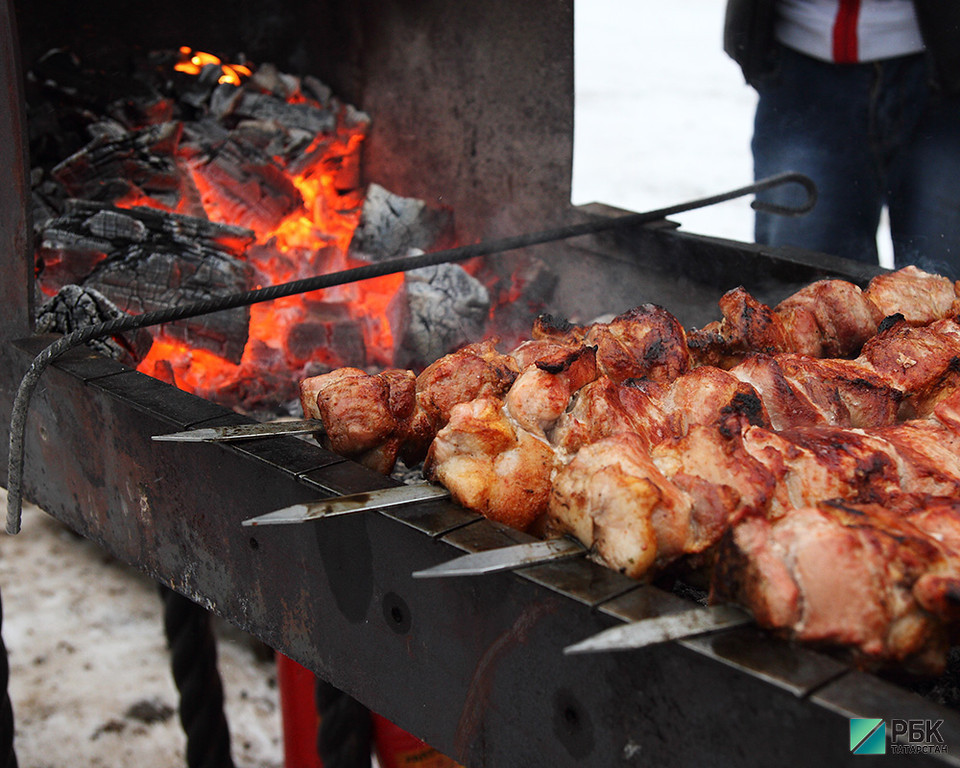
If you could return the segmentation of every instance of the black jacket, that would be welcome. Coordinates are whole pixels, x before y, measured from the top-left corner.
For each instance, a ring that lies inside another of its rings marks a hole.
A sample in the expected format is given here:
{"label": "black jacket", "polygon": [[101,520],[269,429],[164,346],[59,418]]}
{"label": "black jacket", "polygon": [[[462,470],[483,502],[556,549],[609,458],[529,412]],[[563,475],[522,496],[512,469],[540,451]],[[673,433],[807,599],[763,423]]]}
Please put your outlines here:
{"label": "black jacket", "polygon": [[[728,0],[724,30],[724,49],[741,67],[747,82],[754,83],[772,68],[772,54],[774,49],[773,32],[776,0]],[[960,93],[960,3],[953,0],[913,0],[927,53],[931,61],[934,83],[948,93]]]}

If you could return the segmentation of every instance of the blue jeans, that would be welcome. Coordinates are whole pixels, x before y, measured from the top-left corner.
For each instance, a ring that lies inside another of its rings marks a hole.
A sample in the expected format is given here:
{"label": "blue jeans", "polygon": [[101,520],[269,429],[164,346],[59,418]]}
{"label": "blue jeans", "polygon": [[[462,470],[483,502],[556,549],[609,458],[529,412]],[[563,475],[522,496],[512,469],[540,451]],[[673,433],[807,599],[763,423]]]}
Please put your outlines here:
{"label": "blue jeans", "polygon": [[[928,87],[927,61],[922,54],[856,65],[838,65],[822,62],[780,46],[778,69],[757,87],[759,96],[752,146],[756,179],[792,169],[809,175],[817,185],[819,198],[812,213],[792,218],[757,212],[755,237],[758,244],[790,245],[877,264],[876,233],[882,208],[887,205],[897,268],[911,264],[960,279],[960,97],[944,95]],[[792,185],[760,195],[759,199],[782,204],[799,204],[804,195]]]}

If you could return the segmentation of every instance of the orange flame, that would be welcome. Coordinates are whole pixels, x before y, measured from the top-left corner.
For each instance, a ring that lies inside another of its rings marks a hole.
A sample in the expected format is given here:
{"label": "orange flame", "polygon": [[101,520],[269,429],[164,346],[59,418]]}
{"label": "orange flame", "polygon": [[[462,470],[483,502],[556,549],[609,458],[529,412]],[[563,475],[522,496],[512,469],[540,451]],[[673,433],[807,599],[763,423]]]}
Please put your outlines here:
{"label": "orange flame", "polygon": [[192,75],[198,75],[208,65],[219,65],[222,73],[218,79],[218,83],[229,83],[235,85],[240,85],[243,79],[252,76],[252,70],[247,66],[240,64],[223,64],[220,58],[212,54],[199,51],[193,51],[189,46],[181,46],[179,52],[182,58],[174,66],[174,70]]}
{"label": "orange flame", "polygon": [[[362,331],[363,359],[366,365],[390,366],[393,356],[394,338],[388,314],[392,300],[403,285],[403,274],[387,276],[308,295],[295,296],[250,306],[249,338],[239,365],[207,352],[160,335],[137,370],[169,381],[180,388],[213,399],[239,382],[258,378],[265,359],[289,370],[274,377],[293,386],[302,367],[311,362],[331,366],[357,363],[343,360],[304,330],[324,327],[324,312],[357,324]],[[360,153],[366,126],[346,126],[341,119],[334,133],[318,135],[302,156],[310,158],[309,168],[298,175],[288,174],[303,203],[279,222],[255,227],[257,244],[246,256],[270,285],[351,267],[347,254],[362,210],[363,196],[359,177]],[[222,67],[221,82],[239,83],[253,74],[245,65],[223,64],[217,57],[182,46],[175,70],[195,75],[211,64]],[[209,219],[249,227],[250,222],[231,221],[231,206],[219,203],[217,191],[209,188],[200,174],[191,174]],[[131,194],[125,204],[144,204]],[[298,92],[290,101],[304,101],[304,95]],[[285,160],[278,157],[273,160],[283,169]],[[337,311],[323,309],[330,306],[338,307]]]}

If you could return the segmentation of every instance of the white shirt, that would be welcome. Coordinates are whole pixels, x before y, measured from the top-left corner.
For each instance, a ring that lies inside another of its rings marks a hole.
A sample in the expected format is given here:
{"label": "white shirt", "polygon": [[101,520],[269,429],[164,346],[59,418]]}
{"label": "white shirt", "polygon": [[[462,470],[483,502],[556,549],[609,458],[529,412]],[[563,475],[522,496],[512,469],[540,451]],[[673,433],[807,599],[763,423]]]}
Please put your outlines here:
{"label": "white shirt", "polygon": [[924,47],[912,0],[779,0],[775,36],[784,45],[821,60],[842,63],[852,63],[878,60],[921,52]]}

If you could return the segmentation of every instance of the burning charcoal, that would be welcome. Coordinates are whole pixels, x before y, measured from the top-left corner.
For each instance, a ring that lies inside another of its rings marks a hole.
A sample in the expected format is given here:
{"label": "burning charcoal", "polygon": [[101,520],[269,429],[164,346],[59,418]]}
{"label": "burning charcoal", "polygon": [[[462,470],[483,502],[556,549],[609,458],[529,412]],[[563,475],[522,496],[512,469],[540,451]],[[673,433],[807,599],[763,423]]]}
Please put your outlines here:
{"label": "burning charcoal", "polygon": [[302,199],[296,187],[270,157],[253,145],[243,141],[235,134],[224,142],[210,147],[188,160],[189,166],[207,188],[204,198],[205,206],[213,218],[262,232],[271,230],[302,205]]}
{"label": "burning charcoal", "polygon": [[312,99],[322,105],[328,105],[332,96],[332,90],[324,83],[315,77],[307,75],[302,78],[301,85],[305,96]]}
{"label": "burning charcoal", "polygon": [[118,211],[105,209],[98,212],[85,221],[85,226],[94,236],[103,238],[112,242],[120,240],[135,242],[143,242],[147,236],[147,228],[144,223],[131,216]]}
{"label": "burning charcoal", "polygon": [[32,216],[34,231],[39,233],[47,222],[59,216],[63,209],[65,202],[65,197],[61,186],[54,181],[48,178],[42,168],[33,168],[31,172]]}
{"label": "burning charcoal", "polygon": [[205,112],[213,92],[218,86],[222,71],[221,67],[216,64],[208,64],[202,68],[198,76],[183,79],[184,89],[178,94],[180,103],[197,109],[201,114]]}
{"label": "burning charcoal", "polygon": [[269,95],[246,90],[235,105],[231,117],[274,123],[280,128],[286,130],[299,129],[314,135],[333,131],[336,126],[336,114],[330,110],[318,108],[306,103],[290,103]]}
{"label": "burning charcoal", "polygon": [[225,83],[219,85],[211,94],[209,110],[210,115],[218,120],[222,119],[227,115],[231,114],[240,100],[243,94],[243,90],[234,85]]}
{"label": "burning charcoal", "polygon": [[[147,208],[114,208],[95,202],[73,200],[68,203],[66,213],[43,230],[44,245],[66,248],[97,248],[107,254],[114,253],[122,243],[150,241],[155,242],[174,242],[180,239],[235,256],[242,255],[255,238],[251,231],[242,227],[217,223],[204,219]],[[124,236],[124,231],[134,236]]]}
{"label": "burning charcoal", "polygon": [[[42,286],[57,288],[70,276],[85,287],[98,290],[124,311],[134,314],[251,289],[254,282],[254,268],[237,258],[254,239],[250,230],[152,209],[118,209],[84,201],[72,201],[65,215],[50,222],[41,233]],[[249,309],[241,308],[185,321],[166,327],[166,334],[210,350],[238,363],[246,343]],[[71,269],[83,274],[70,274]]]}
{"label": "burning charcoal", "polygon": [[179,123],[165,123],[116,139],[109,136],[99,137],[55,167],[50,174],[64,186],[70,196],[110,203],[126,194],[138,192],[145,196],[174,196],[174,205],[183,184],[183,176],[176,165],[173,155],[180,137],[181,128]]}
{"label": "burning charcoal", "polygon": [[491,332],[501,337],[506,346],[517,343],[525,338],[526,330],[539,315],[549,306],[559,279],[554,269],[541,258],[529,257],[516,259],[486,260],[482,262],[479,277],[486,285],[491,286],[495,307]]}
{"label": "burning charcoal", "polygon": [[258,66],[250,79],[250,84],[263,91],[285,101],[301,94],[300,79],[293,75],[281,72],[274,64],[268,62]]}
{"label": "burning charcoal", "polygon": [[130,129],[126,127],[120,122],[113,120],[100,120],[88,126],[87,131],[92,140],[121,142],[129,135]]}
{"label": "burning charcoal", "polygon": [[[419,367],[429,363],[467,343],[483,337],[490,307],[488,290],[458,265],[443,264],[409,271],[405,275],[405,291],[406,309],[397,311],[403,329],[397,351],[397,364],[401,367]],[[394,301],[404,301],[403,291]]]}
{"label": "burning charcoal", "polygon": [[413,249],[431,250],[441,245],[448,236],[452,222],[452,216],[449,211],[429,208],[422,200],[401,197],[390,192],[377,184],[370,184],[359,223],[350,246],[351,254],[377,261],[399,257]]}
{"label": "burning charcoal", "polygon": [[[59,333],[66,334],[84,327],[114,320],[126,316],[111,301],[98,291],[74,285],[66,285],[56,295],[38,309],[36,320],[36,332],[41,333]],[[143,328],[119,338],[92,339],[87,345],[100,354],[135,365],[149,350],[153,340],[150,333]]]}
{"label": "burning charcoal", "polygon": [[[252,289],[252,271],[248,265],[226,254],[185,243],[173,250],[134,245],[100,263],[84,282],[84,286],[100,290],[126,312],[136,314]],[[212,351],[234,363],[239,363],[248,335],[249,309],[244,307],[185,320],[163,327],[166,335]]]}

